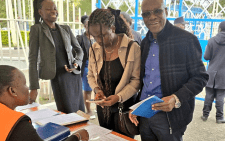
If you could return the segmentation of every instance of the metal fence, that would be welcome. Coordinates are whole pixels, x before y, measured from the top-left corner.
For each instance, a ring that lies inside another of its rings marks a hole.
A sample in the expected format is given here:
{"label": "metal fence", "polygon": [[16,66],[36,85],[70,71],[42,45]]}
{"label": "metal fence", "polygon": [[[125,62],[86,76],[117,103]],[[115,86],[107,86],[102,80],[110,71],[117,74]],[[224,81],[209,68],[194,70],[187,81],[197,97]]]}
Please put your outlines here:
{"label": "metal fence", "polygon": [[[30,26],[34,24],[33,9],[33,0],[6,0],[4,1],[0,2],[4,4],[5,10],[0,12],[5,13],[6,17],[0,17],[0,65],[9,65],[14,66],[18,68],[23,71],[25,75],[27,80],[29,80],[28,71],[28,66],[29,38],[29,34]],[[55,3],[58,9],[58,16],[57,23],[62,24],[66,24],[70,26],[74,35],[81,34],[82,25],[80,20],[82,15],[81,13],[81,9],[70,3],[70,0],[54,0]],[[44,98],[49,99],[50,102],[52,99],[51,95],[52,95],[51,89],[49,81],[43,80],[39,81],[41,87],[39,91],[40,95],[38,94],[37,102]],[[39,96],[43,97],[39,99]]]}
{"label": "metal fence", "polygon": [[[5,12],[6,17],[0,17],[0,64],[9,64],[14,66],[20,69],[27,69],[28,67],[29,38],[29,34],[30,26],[34,24],[33,11],[33,0],[5,0],[5,4],[6,10],[1,12]],[[69,0],[64,1],[60,0],[54,0],[59,12],[58,19],[57,23],[62,24],[66,24],[70,26],[74,35],[81,34],[82,25],[80,20],[81,14],[81,8],[75,8],[74,4],[69,3]],[[28,6],[24,5],[28,4]],[[74,13],[78,12],[78,14]]]}
{"label": "metal fence", "polygon": [[[194,34],[201,40],[207,40],[216,34],[218,30],[218,27],[219,23],[225,20],[225,5],[222,5],[222,0],[164,0],[166,6],[168,11],[168,16],[167,18],[172,24],[175,19],[175,18],[183,16],[189,23],[186,27],[186,30],[190,31],[194,31]],[[142,0],[98,0],[98,3],[95,5],[99,8],[106,8],[109,6],[119,9],[130,14],[134,21],[133,20],[134,25],[134,29],[141,33],[142,36],[144,37],[147,31],[147,29],[144,24],[141,15],[141,6]]]}

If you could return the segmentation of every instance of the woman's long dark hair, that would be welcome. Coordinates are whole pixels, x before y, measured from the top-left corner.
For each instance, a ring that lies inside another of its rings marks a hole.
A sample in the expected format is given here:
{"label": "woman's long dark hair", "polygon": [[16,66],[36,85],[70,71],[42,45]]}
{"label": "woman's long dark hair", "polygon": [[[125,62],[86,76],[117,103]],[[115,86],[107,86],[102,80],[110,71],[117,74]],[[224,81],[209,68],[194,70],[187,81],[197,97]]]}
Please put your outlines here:
{"label": "woman's long dark hair", "polygon": [[[128,37],[133,38],[130,28],[126,22],[118,15],[120,15],[120,11],[119,10],[115,10],[111,8],[107,8],[109,9],[97,9],[94,11],[92,13],[89,18],[88,24],[88,28],[92,25],[100,25],[100,30],[103,46],[103,60],[106,60],[106,56],[105,49],[104,40],[102,34],[102,25],[109,27],[109,28],[113,26],[114,25],[116,29],[115,32],[117,34],[121,33],[125,33]],[[100,88],[104,93],[106,97],[113,95],[111,88],[111,76],[110,61],[103,66],[105,66],[104,71],[104,88],[102,82],[99,76],[96,58],[95,53],[90,40],[91,48],[94,56],[96,68],[97,75],[97,81],[98,85]],[[104,118],[106,118],[106,120],[107,124],[108,124],[111,113],[110,107],[106,106],[105,106],[103,110]],[[90,37],[90,32],[89,35]]]}
{"label": "woman's long dark hair", "polygon": [[40,22],[41,16],[38,11],[38,10],[42,8],[42,2],[45,0],[34,0],[33,2],[34,12],[35,24],[41,23]]}

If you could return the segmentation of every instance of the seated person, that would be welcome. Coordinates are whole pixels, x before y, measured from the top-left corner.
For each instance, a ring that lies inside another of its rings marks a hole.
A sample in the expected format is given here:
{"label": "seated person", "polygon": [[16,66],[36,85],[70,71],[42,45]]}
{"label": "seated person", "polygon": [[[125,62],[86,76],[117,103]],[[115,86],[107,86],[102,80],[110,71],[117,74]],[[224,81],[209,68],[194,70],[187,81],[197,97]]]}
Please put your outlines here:
{"label": "seated person", "polygon": [[[24,75],[21,71],[14,67],[5,65],[0,65],[0,118],[1,116],[0,125],[1,133],[0,140],[3,141],[42,141],[42,140],[38,135],[31,123],[31,119],[23,113],[15,111],[13,110],[18,106],[20,106],[25,105],[29,103],[29,99],[30,97],[28,88],[26,85],[26,80]],[[83,129],[78,131],[66,139],[65,141],[69,141],[88,140],[89,136],[87,131]]]}

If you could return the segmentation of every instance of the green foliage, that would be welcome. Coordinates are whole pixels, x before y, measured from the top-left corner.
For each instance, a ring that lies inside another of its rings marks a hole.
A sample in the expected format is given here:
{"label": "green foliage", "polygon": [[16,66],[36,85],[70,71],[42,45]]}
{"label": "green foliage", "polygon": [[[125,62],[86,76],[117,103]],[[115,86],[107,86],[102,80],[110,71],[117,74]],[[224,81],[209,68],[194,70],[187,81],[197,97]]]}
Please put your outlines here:
{"label": "green foliage", "polygon": [[[0,12],[1,10],[0,14],[0,18],[6,18],[6,11],[5,13],[6,9],[5,2],[4,0],[0,0]],[[5,21],[0,21],[0,26],[2,27],[6,27],[7,26],[7,22]]]}
{"label": "green foliage", "polygon": [[[5,44],[7,47],[8,43],[8,31],[6,31],[2,30],[1,33],[2,39],[2,43],[5,47]],[[27,34],[27,43],[29,43],[29,35],[30,31],[25,31],[27,32],[23,31],[19,31],[21,32],[21,36],[24,44],[25,46],[25,34]],[[12,42],[11,40],[11,45],[13,45]]]}
{"label": "green foliage", "polygon": [[1,31],[2,41],[3,46],[4,45],[8,45],[8,31]]}
{"label": "green foliage", "polygon": [[193,4],[193,3],[189,1],[185,1],[188,6],[189,4],[189,6]]}
{"label": "green foliage", "polygon": [[[0,0],[0,12],[1,10],[0,14],[0,18],[7,18],[6,13],[6,5],[5,1],[7,0]],[[30,0],[24,0],[25,4],[25,15],[26,19],[30,18],[30,10],[29,11],[30,3],[29,5]],[[23,14],[23,1],[21,0],[21,9],[22,17],[19,17],[19,15],[16,16],[18,16],[17,19],[22,19],[20,18],[24,19]],[[7,21],[0,21],[1,28],[6,27],[7,27]],[[14,1],[12,0],[13,15],[15,16]],[[19,1],[15,1],[17,2],[16,6],[17,5],[18,8],[18,2]],[[33,14],[31,15],[32,17],[33,15]]]}
{"label": "green foliage", "polygon": [[85,11],[87,15],[90,15],[92,11],[92,0],[83,0],[79,2],[81,3],[77,6],[81,8],[81,15],[85,15],[84,14]]}
{"label": "green foliage", "polygon": [[75,6],[75,7],[79,5],[81,4],[79,3],[83,0],[71,0],[71,2],[73,2]]}
{"label": "green foliage", "polygon": [[[132,12],[131,12],[126,3],[124,1],[123,3],[119,8],[121,11],[126,12],[127,11],[128,15],[129,14],[132,14]],[[131,7],[131,10],[135,12],[135,7]],[[128,5],[132,5],[129,3],[128,1]],[[126,10],[128,10],[129,9],[129,11]]]}

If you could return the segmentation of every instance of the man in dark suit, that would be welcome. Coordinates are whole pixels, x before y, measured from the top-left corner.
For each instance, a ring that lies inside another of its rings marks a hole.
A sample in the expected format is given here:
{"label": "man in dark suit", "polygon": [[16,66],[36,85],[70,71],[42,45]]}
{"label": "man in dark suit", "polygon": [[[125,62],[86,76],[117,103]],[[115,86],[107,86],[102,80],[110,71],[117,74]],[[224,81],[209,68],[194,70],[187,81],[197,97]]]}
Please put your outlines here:
{"label": "man in dark suit", "polygon": [[160,110],[162,111],[149,118],[140,117],[140,121],[137,121],[136,116],[130,113],[129,116],[131,120],[135,125],[139,124],[140,132],[142,141],[181,141],[187,126],[192,121],[195,102],[195,96],[202,91],[203,87],[206,85],[208,78],[205,68],[201,59],[202,53],[200,44],[196,36],[186,31],[172,25],[166,18],[168,13],[163,0],[143,0],[142,5],[142,15],[145,25],[149,30],[146,36],[141,43],[141,73],[140,77],[141,83],[141,89],[137,101],[141,101],[153,95],[155,95],[162,99],[164,102],[151,105],[153,110]]}
{"label": "man in dark suit", "polygon": [[[138,42],[140,46],[142,39],[142,38],[140,34],[141,33],[139,33],[136,31],[132,29],[131,28],[132,32],[133,36],[134,36],[134,40]],[[126,20],[130,27],[132,24],[132,18],[129,16],[130,15],[124,12],[121,12],[121,14],[125,20]]]}
{"label": "man in dark suit", "polygon": [[219,123],[225,123],[224,115],[223,110],[224,105],[225,89],[225,64],[224,66],[225,59],[225,55],[224,57],[225,51],[225,21],[220,23],[218,31],[220,32],[214,37],[210,39],[209,39],[204,56],[205,60],[209,60],[209,66],[207,72],[209,75],[209,80],[206,86],[206,93],[203,111],[203,116],[200,118],[204,121],[206,121],[208,117],[212,107],[212,104],[215,97],[216,101],[216,122]]}

